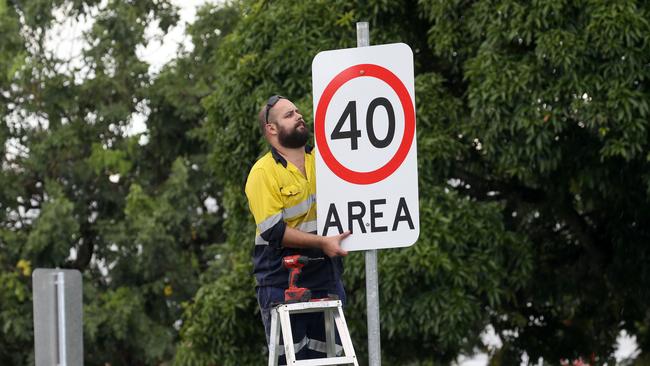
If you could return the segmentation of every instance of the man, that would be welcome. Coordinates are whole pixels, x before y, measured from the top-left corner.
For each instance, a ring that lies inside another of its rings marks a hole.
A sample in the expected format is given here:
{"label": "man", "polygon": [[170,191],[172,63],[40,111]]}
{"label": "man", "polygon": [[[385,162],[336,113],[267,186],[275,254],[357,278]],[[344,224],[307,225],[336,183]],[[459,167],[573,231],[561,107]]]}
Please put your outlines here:
{"label": "man", "polygon": [[[317,261],[310,261],[303,269],[297,286],[310,288],[313,298],[323,298],[335,293],[345,304],[345,292],[340,278],[343,270],[341,257],[348,254],[339,244],[351,233],[347,232],[336,236],[326,237],[316,235],[316,200],[315,163],[312,148],[308,146],[309,132],[304,120],[297,107],[288,99],[274,94],[261,109],[258,116],[261,131],[271,146],[271,151],[258,160],[250,171],[245,189],[251,211],[257,226],[253,256],[254,272],[257,283],[257,295],[268,344],[271,318],[270,312],[273,305],[284,301],[284,291],[288,286],[288,270],[283,266],[282,259],[286,256],[299,254],[314,258],[324,258]],[[325,332],[322,312],[292,316],[292,330],[297,359],[325,357]]]}

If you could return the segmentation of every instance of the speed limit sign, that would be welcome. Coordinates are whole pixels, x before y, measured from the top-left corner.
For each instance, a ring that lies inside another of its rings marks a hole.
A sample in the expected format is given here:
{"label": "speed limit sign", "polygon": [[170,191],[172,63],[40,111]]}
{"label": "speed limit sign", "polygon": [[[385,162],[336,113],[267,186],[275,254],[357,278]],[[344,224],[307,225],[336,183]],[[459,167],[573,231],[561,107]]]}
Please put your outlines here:
{"label": "speed limit sign", "polygon": [[419,219],[416,126],[414,88],[413,55],[409,46],[399,43],[321,52],[313,60],[312,67],[314,110],[314,129],[316,145],[317,219],[318,233],[325,236],[334,235],[350,230],[352,234],[343,243],[344,249],[352,251],[410,246],[417,240],[419,233]]}

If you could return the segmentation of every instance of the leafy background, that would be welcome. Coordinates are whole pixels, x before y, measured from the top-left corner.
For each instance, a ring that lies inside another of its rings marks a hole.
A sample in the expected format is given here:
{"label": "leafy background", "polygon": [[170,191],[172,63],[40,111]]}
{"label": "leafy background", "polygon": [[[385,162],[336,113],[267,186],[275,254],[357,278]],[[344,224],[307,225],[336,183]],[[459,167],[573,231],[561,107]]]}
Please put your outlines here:
{"label": "leafy background", "polygon": [[[647,364],[650,347],[649,203],[650,179],[648,138],[649,4],[639,1],[532,1],[492,0],[431,2],[411,0],[319,1],[236,1],[202,6],[187,31],[195,47],[181,50],[174,60],[153,74],[138,52],[150,42],[146,30],[150,26],[165,34],[179,22],[178,9],[167,0],[102,1],[94,0],[0,0],[0,137],[3,150],[0,179],[0,365],[33,364],[31,270],[38,267],[77,268],[84,274],[84,362],[89,365],[255,365],[265,363],[264,338],[254,295],[250,256],[254,228],[242,190],[249,167],[267,148],[253,119],[260,104],[273,92],[288,96],[311,116],[311,60],[319,51],[356,46],[355,22],[370,21],[372,44],[405,42],[415,51],[421,232],[419,241],[411,248],[379,252],[383,362],[392,365],[451,364],[460,354],[487,351],[492,365],[518,365],[523,354],[551,365],[581,357],[595,364],[612,363],[616,336],[623,330],[636,338],[640,355],[623,363]],[[366,338],[363,254],[353,252],[346,261],[345,281],[350,301],[346,313],[357,351],[365,364]],[[83,37],[87,44],[72,63],[47,48],[49,34],[64,19],[94,19]],[[487,348],[479,335],[490,324],[504,343],[499,349]],[[128,133],[136,115],[144,115],[145,133]]]}

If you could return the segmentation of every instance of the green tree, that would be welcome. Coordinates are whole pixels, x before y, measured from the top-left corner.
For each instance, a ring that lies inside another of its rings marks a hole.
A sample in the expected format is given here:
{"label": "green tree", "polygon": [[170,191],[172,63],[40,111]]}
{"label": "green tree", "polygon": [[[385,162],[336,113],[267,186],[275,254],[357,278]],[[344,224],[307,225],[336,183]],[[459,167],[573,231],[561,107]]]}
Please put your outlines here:
{"label": "green tree", "polygon": [[[308,116],[312,115],[309,77],[311,61],[318,51],[355,46],[355,21],[370,20],[372,43],[405,42],[413,48],[415,57],[422,234],[413,248],[380,252],[380,283],[384,360],[389,364],[449,362],[462,352],[470,353],[483,347],[478,335],[487,324],[493,324],[505,345],[492,359],[495,364],[514,364],[525,351],[533,361],[541,357],[553,365],[563,358],[594,357],[596,362],[611,361],[616,335],[623,329],[636,336],[642,350],[647,353],[649,334],[647,257],[648,157],[648,5],[644,2],[499,0],[434,2],[418,1],[316,1],[295,3],[242,0],[242,20],[217,51],[222,61],[215,70],[217,90],[203,101],[209,113],[203,136],[212,143],[211,165],[223,180],[227,242],[216,264],[225,275],[203,285],[185,315],[181,348],[175,359],[181,364],[258,364],[263,361],[263,341],[247,263],[253,231],[242,188],[249,167],[266,149],[253,120],[258,107],[271,93],[282,93],[295,101]],[[347,314],[359,355],[365,352],[364,276],[361,255],[353,253],[347,261],[346,283],[351,294]]]}
{"label": "green tree", "polygon": [[[173,359],[183,304],[195,294],[201,274],[209,275],[206,269],[218,243],[223,240],[220,182],[205,168],[206,143],[191,132],[205,117],[199,101],[211,90],[212,76],[207,74],[212,52],[239,17],[229,8],[206,7],[199,12],[199,20],[188,30],[196,46],[193,51],[184,51],[157,75],[148,73],[149,65],[138,57],[137,50],[148,42],[144,31],[151,25],[166,33],[179,19],[170,1],[0,1],[1,51],[0,88],[3,150],[0,195],[0,325],[0,364],[33,364],[33,341],[31,291],[31,270],[37,267],[78,268],[84,275],[84,309],[85,363],[89,365],[122,365],[159,364]],[[82,35],[87,45],[76,59],[58,59],[47,37],[67,18],[90,21],[93,26]],[[138,112],[146,122],[147,132],[131,137],[126,131]]]}
{"label": "green tree", "polygon": [[[615,338],[622,329],[636,337],[644,360],[650,351],[648,240],[649,203],[648,94],[650,5],[636,1],[536,1],[494,0],[431,2],[410,0],[322,1],[295,2],[240,0],[224,6],[205,5],[188,31],[195,45],[154,76],[135,51],[147,42],[144,29],[156,23],[164,34],[179,18],[169,1],[0,0],[0,138],[3,150],[0,183],[0,364],[32,364],[31,270],[38,267],[78,268],[84,275],[86,363],[90,365],[178,363],[184,365],[250,365],[264,363],[264,337],[255,300],[250,255],[254,228],[242,190],[250,165],[267,149],[254,121],[258,107],[272,92],[287,95],[311,116],[310,62],[319,51],[355,46],[355,21],[370,21],[372,43],[406,42],[413,48],[416,68],[421,236],[412,248],[379,252],[383,361],[388,364],[447,364],[459,354],[484,349],[479,333],[491,323],[505,344],[492,355],[491,364],[517,364],[522,353],[555,365],[561,358],[593,357],[595,363],[611,362]],[[355,252],[346,259],[347,316],[358,354],[364,358],[366,336],[363,255]],[[83,35],[88,45],[74,62],[59,59],[46,47],[51,30],[65,18],[92,19],[92,28]],[[127,127],[137,113],[145,116],[147,133],[129,137]]]}
{"label": "green tree", "polygon": [[[525,350],[533,360],[542,357],[550,361],[594,354],[602,362],[612,356],[615,339],[622,328],[635,335],[643,352],[648,352],[648,314],[646,305],[650,278],[641,268],[648,257],[647,229],[642,223],[648,219],[648,123],[647,64],[650,52],[645,36],[650,29],[648,4],[641,2],[534,2],[530,4],[505,1],[494,4],[474,4],[466,17],[474,17],[459,34],[458,41],[440,49],[443,54],[461,48],[470,35],[485,35],[475,41],[475,54],[464,63],[471,122],[465,136],[476,139],[481,148],[456,175],[471,186],[466,192],[475,199],[496,199],[507,202],[508,226],[529,236],[536,262],[530,283],[508,307],[504,317],[495,319],[494,323],[506,342],[503,352],[512,360]],[[498,12],[489,21],[479,22],[487,11]],[[489,198],[487,192],[497,193]]]}
{"label": "green tree", "polygon": [[[530,270],[530,254],[524,236],[505,229],[502,219],[504,204],[470,201],[444,187],[448,178],[440,172],[448,171],[453,160],[467,149],[457,137],[460,130],[457,124],[464,108],[462,99],[447,92],[442,76],[430,70],[432,57],[420,30],[426,23],[408,10],[408,3],[391,5],[375,3],[359,8],[352,2],[316,2],[295,4],[281,3],[244,2],[243,11],[246,15],[217,52],[224,59],[217,71],[217,90],[204,101],[209,113],[204,135],[213,143],[212,165],[224,182],[224,200],[228,214],[225,224],[228,239],[218,266],[227,268],[227,274],[202,287],[188,311],[182,335],[185,342],[177,355],[180,364],[258,364],[263,362],[264,337],[257,312],[250,269],[249,251],[254,229],[242,190],[249,167],[266,148],[253,119],[260,102],[273,93],[281,93],[296,101],[307,117],[311,114],[309,77],[312,57],[321,50],[355,46],[355,19],[371,17],[374,43],[401,41],[427,48],[416,50],[420,156],[422,234],[419,242],[411,249],[382,252],[380,263],[382,324],[384,328],[384,358],[389,365],[426,360],[452,361],[459,352],[480,345],[479,334],[504,303],[515,298],[515,291],[522,287]],[[365,350],[365,309],[363,256],[357,253],[347,259],[346,281],[350,298],[347,314],[359,353],[363,357]]]}

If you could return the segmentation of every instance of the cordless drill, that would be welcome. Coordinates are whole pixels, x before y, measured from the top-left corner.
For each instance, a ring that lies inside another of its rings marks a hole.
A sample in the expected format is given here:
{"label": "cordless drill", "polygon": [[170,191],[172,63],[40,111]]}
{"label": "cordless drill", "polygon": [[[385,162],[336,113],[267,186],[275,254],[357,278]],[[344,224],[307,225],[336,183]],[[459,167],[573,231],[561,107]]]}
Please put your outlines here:
{"label": "cordless drill", "polygon": [[290,256],[283,257],[283,265],[290,271],[289,278],[289,288],[285,290],[285,303],[306,302],[311,300],[311,292],[308,288],[297,287],[297,282],[302,268],[311,261],[320,260],[324,258],[311,258],[301,255],[294,255]]}

